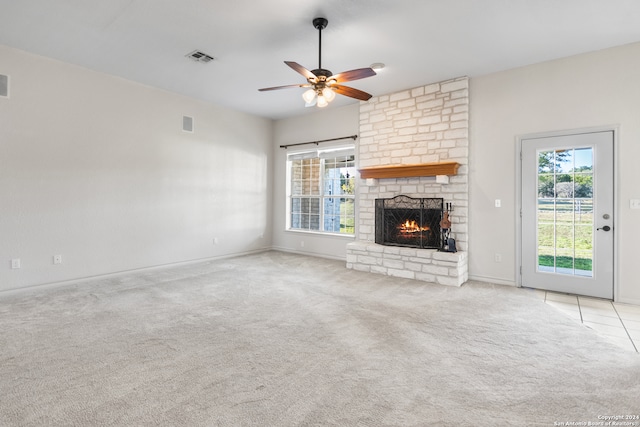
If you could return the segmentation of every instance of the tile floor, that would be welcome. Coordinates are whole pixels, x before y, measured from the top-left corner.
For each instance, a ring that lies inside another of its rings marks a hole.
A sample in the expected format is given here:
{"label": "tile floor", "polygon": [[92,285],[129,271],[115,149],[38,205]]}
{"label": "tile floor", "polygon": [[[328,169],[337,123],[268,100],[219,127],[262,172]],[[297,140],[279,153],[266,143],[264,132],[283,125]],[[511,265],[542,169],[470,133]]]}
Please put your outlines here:
{"label": "tile floor", "polygon": [[617,303],[607,300],[552,292],[540,290],[532,290],[535,294],[547,304],[561,311],[571,318],[592,329],[597,333],[622,348],[640,353],[640,306]]}

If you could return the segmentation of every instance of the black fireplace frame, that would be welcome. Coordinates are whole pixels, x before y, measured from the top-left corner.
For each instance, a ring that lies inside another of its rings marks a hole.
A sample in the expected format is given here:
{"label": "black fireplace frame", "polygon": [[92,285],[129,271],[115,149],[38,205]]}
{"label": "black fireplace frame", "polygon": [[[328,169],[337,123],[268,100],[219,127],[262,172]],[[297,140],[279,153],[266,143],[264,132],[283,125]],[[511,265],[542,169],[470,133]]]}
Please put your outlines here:
{"label": "black fireplace frame", "polygon": [[[442,236],[440,225],[444,210],[444,198],[414,198],[403,195],[399,195],[392,198],[375,199],[375,243],[390,246],[395,246],[425,249],[440,249],[442,245]],[[418,230],[409,238],[399,238],[399,232],[392,233],[392,228],[397,228],[404,219],[399,222],[398,218],[404,218],[415,223]]]}

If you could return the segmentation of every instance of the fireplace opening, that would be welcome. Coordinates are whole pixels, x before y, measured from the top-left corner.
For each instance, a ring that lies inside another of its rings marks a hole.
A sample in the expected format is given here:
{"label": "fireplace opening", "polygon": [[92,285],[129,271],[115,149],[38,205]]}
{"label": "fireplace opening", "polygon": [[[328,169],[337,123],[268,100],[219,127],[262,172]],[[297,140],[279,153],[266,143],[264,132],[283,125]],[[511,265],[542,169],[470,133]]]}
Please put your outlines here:
{"label": "fireplace opening", "polygon": [[402,195],[392,198],[375,200],[375,242],[384,245],[430,249],[437,249],[441,248],[442,239],[440,225],[442,219],[444,203],[442,198],[415,198]]}

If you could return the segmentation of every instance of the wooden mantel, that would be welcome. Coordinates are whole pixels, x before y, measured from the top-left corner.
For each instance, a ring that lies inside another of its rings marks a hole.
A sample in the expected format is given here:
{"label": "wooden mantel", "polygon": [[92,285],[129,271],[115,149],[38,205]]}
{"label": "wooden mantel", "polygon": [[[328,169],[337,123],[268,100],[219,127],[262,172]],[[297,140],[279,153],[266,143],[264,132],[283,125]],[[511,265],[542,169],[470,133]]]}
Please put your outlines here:
{"label": "wooden mantel", "polygon": [[358,170],[362,179],[373,178],[393,178],[416,177],[420,177],[444,175],[456,175],[460,164],[456,162],[439,162],[435,163],[431,163],[407,165],[390,165],[364,168]]}

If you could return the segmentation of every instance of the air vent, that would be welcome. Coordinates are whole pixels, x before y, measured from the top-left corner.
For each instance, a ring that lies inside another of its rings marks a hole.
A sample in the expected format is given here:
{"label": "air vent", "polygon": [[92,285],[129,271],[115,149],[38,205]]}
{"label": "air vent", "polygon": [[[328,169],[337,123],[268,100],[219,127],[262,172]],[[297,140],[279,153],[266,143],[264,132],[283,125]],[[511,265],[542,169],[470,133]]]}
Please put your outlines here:
{"label": "air vent", "polygon": [[211,56],[203,52],[198,50],[194,50],[194,51],[186,55],[186,57],[193,60],[194,61],[198,62],[207,63],[215,59]]}
{"label": "air vent", "polygon": [[187,116],[183,116],[183,131],[193,133],[194,131],[194,124],[193,117]]}
{"label": "air vent", "polygon": [[7,97],[8,99],[9,93],[9,79],[7,75],[0,75],[0,97]]}

